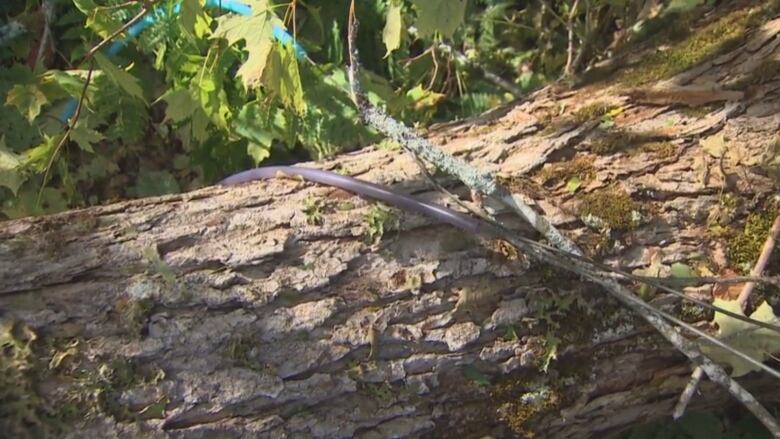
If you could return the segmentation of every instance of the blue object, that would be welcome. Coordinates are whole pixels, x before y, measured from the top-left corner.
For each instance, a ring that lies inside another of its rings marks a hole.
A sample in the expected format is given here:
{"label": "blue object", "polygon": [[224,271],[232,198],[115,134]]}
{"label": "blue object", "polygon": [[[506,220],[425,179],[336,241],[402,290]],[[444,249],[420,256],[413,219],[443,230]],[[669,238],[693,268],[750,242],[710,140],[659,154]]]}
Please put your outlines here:
{"label": "blue object", "polygon": [[[114,41],[106,50],[107,56],[114,56],[120,52],[127,44],[131,40],[139,35],[146,29],[165,16],[165,11],[160,8],[143,17],[139,22],[131,26],[127,30],[128,38],[122,41]],[[240,15],[247,16],[252,14],[251,7],[243,3],[231,0],[207,0],[204,6],[223,9]],[[300,60],[307,59],[308,57],[305,51],[284,28],[274,25],[272,29],[272,35],[274,39],[283,44],[292,44],[296,57]],[[67,123],[74,114],[78,106],[78,100],[72,97],[66,104],[60,119],[63,123]],[[173,7],[173,14],[179,14],[182,6],[178,4]]]}

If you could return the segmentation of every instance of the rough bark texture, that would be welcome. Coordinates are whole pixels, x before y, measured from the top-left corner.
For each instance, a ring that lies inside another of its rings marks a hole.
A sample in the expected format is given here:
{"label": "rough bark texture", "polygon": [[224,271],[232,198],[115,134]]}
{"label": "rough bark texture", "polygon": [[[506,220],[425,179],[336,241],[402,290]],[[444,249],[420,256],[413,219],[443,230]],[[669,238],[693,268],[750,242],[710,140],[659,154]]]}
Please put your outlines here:
{"label": "rough bark texture", "polygon": [[[141,200],[0,224],[0,301],[2,338],[19,341],[6,355],[6,398],[25,398],[8,426],[80,437],[469,437],[492,436],[584,437],[618,431],[637,422],[669,416],[692,367],[654,332],[597,288],[523,258],[499,242],[485,242],[424,218],[398,211],[388,221],[373,203],[332,188],[281,179],[235,187],[213,187],[181,195]],[[485,170],[501,174],[514,189],[528,196],[563,230],[597,258],[631,270],[649,266],[654,253],[666,264],[707,265],[714,273],[737,265],[727,258],[728,236],[713,234],[714,224],[737,235],[748,213],[777,208],[771,199],[778,187],[759,164],[775,140],[780,120],[780,82],[775,74],[755,80],[756,67],[778,55],[780,19],[751,30],[744,45],[681,75],[666,94],[599,83],[566,93],[547,89],[498,116],[432,130],[431,140]],[[409,156],[399,151],[368,149],[317,165],[446,203],[447,199],[431,189]],[[694,92],[732,85],[749,78],[746,92],[701,109]],[[729,397],[706,381],[691,408],[723,404]],[[658,295],[653,302],[693,320],[706,320],[707,315]],[[768,402],[779,396],[755,373],[741,380]],[[609,235],[585,226],[579,218],[588,212],[612,226]],[[728,147],[722,160],[704,150],[724,134]],[[613,108],[613,128],[598,127],[606,112]],[[565,187],[575,175],[582,183],[575,194]],[[708,300],[712,291],[700,287],[689,293]],[[514,224],[520,233],[533,236],[526,225]]]}

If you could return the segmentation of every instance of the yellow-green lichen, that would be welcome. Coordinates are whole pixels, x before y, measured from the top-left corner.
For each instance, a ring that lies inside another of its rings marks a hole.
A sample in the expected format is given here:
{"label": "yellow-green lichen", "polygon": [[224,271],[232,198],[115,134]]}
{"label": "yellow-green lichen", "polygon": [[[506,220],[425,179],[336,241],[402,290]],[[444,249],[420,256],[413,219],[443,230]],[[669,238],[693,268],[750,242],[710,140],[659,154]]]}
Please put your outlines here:
{"label": "yellow-green lichen", "polygon": [[503,401],[498,407],[499,416],[509,427],[514,433],[524,435],[530,434],[527,423],[536,416],[556,410],[562,402],[561,394],[556,390],[546,386],[541,386],[536,390],[524,392],[517,392],[528,384],[521,382],[516,383],[511,380],[504,380],[495,386],[494,396]]}
{"label": "yellow-green lichen", "polygon": [[748,216],[743,229],[730,238],[727,243],[728,257],[731,263],[740,271],[747,274],[758,258],[764,243],[772,226],[773,220],[772,215],[755,213]]}
{"label": "yellow-green lichen", "polygon": [[590,193],[582,196],[579,204],[578,211],[579,216],[585,218],[595,218],[601,221],[612,230],[631,230],[635,228],[636,224],[636,217],[638,213],[638,206],[624,190],[614,188],[612,189],[606,189]]}
{"label": "yellow-green lichen", "polygon": [[702,321],[708,321],[712,319],[714,314],[713,312],[697,304],[686,301],[681,302],[679,314],[681,319],[686,322],[691,323]]}
{"label": "yellow-green lichen", "polygon": [[623,84],[630,86],[636,86],[668,78],[685,71],[718,54],[738,44],[750,26],[754,24],[755,20],[760,14],[760,8],[742,8],[734,11],[698,29],[687,38],[667,50],[658,51],[645,57],[644,61],[637,66],[626,69],[620,79]]}

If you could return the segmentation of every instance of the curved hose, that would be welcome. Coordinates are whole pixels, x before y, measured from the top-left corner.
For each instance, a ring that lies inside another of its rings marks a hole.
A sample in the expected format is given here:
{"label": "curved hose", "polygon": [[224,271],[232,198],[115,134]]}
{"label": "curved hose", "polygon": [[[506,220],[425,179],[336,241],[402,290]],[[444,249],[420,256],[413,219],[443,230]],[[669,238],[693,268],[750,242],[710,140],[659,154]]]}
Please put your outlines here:
{"label": "curved hose", "polygon": [[[122,50],[127,44],[131,40],[139,35],[159,19],[165,17],[165,11],[161,8],[158,9],[148,14],[136,23],[128,28],[126,32],[128,36],[125,40],[113,42],[106,50],[107,56],[114,56]],[[250,6],[240,2],[232,0],[207,0],[204,6],[223,9],[240,15],[247,16],[252,14],[252,10]],[[277,41],[283,44],[291,44],[298,60],[307,59],[307,53],[284,28],[274,25],[272,28],[272,37]],[[67,103],[59,119],[64,123],[68,123],[69,119],[74,115],[78,105],[78,99],[71,97]],[[179,14],[181,9],[181,4],[176,4],[172,10],[173,14]]]}
{"label": "curved hose", "polygon": [[219,182],[220,185],[233,185],[263,179],[275,178],[280,175],[292,177],[301,177],[305,180],[339,188],[359,195],[375,199],[405,210],[424,215],[449,224],[471,233],[480,233],[484,231],[481,221],[443,206],[414,198],[410,196],[393,191],[385,187],[358,179],[323,170],[292,166],[267,166],[244,171],[230,176]]}

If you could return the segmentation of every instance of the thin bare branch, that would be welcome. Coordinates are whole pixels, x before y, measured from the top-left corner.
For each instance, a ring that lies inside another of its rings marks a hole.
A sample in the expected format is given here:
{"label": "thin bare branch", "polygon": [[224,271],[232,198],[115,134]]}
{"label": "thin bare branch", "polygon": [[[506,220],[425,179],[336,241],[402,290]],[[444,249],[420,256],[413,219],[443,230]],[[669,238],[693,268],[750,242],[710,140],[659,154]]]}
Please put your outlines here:
{"label": "thin bare branch", "polygon": [[68,124],[65,132],[55,148],[47,164],[42,183],[36,199],[36,206],[40,206],[42,195],[48,181],[54,161],[69,138],[80,116],[94,69],[94,61],[91,61],[87,76],[79,98],[78,104],[75,111]]}
{"label": "thin bare branch", "polygon": [[148,13],[149,9],[144,6],[134,17],[122,26],[89,50],[78,64],[83,64],[84,62],[89,60],[106,45],[139,21]]}

